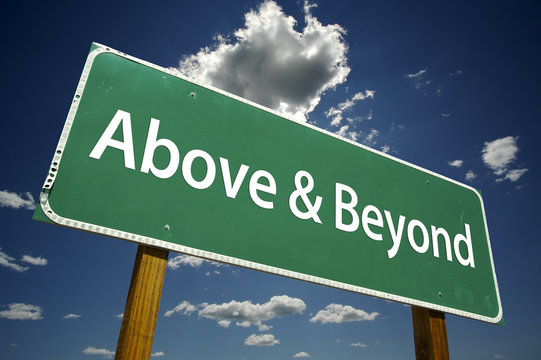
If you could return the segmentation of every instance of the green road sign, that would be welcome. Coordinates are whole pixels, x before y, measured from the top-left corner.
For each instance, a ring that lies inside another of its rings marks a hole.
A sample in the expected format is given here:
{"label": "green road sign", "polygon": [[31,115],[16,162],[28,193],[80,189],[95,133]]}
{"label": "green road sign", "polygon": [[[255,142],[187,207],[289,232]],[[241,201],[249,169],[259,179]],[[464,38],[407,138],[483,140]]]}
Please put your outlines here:
{"label": "green road sign", "polygon": [[70,227],[281,275],[490,322],[500,322],[502,312],[482,200],[478,192],[470,187],[309,125],[282,117],[275,112],[214,88],[196,83],[183,77],[174,70],[162,68],[94,43],[86,63],[42,192],[35,218]]}

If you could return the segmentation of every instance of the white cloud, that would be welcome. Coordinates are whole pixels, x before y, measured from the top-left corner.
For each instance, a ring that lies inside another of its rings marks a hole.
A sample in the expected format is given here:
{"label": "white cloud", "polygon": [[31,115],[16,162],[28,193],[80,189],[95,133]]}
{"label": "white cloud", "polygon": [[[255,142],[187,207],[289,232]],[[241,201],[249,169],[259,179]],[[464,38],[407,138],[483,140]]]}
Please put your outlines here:
{"label": "white cloud", "polygon": [[220,327],[228,328],[230,326],[231,322],[232,321],[226,320],[220,320],[219,319],[218,324]]}
{"label": "white cloud", "polygon": [[452,160],[454,161],[449,161],[448,164],[449,165],[453,167],[457,167],[458,168],[462,166],[463,164],[463,160]]}
{"label": "white cloud", "polygon": [[372,129],[368,135],[365,138],[363,142],[367,145],[374,145],[375,143],[375,138],[379,135],[379,131],[375,129]]}
{"label": "white cloud", "polygon": [[484,143],[484,147],[482,151],[483,155],[483,160],[486,165],[493,170],[496,175],[502,175],[508,170],[508,166],[516,159],[516,155],[518,151],[517,142],[518,137],[507,136],[493,141]]}
{"label": "white cloud", "polygon": [[165,317],[169,317],[173,315],[175,313],[179,313],[183,315],[189,315],[195,311],[197,310],[197,306],[193,305],[186,301],[183,301],[176,306],[176,307],[171,310],[166,311],[164,315]]}
{"label": "white cloud", "polygon": [[1,247],[0,249],[0,265],[7,267],[11,269],[19,272],[23,272],[29,269],[30,268],[26,266],[22,266],[16,263],[14,258],[1,251]]}
{"label": "white cloud", "polygon": [[300,352],[294,355],[293,358],[307,358],[312,357],[309,354],[303,351],[304,352]]}
{"label": "white cloud", "polygon": [[514,183],[516,181],[529,170],[527,169],[518,169],[514,170],[509,170],[503,179],[499,179],[496,181],[500,180],[502,181],[507,179]]}
{"label": "white cloud", "polygon": [[363,348],[367,347],[367,345],[363,343],[359,342],[355,343],[351,343],[350,346],[354,347],[358,347]]}
{"label": "white cloud", "polygon": [[152,352],[151,357],[160,357],[165,356],[165,353],[162,351],[158,351],[158,352],[153,353]]}
{"label": "white cloud", "polygon": [[21,195],[7,191],[9,190],[0,191],[0,207],[10,207],[15,209],[24,208],[22,209],[34,210],[36,205],[35,204],[35,200],[30,192],[25,192],[24,195],[27,199],[23,199],[22,195]]}
{"label": "white cloud", "polygon": [[414,73],[403,75],[406,77],[412,79],[416,79],[421,77],[425,74],[428,69],[429,68],[425,68],[415,73]]}
{"label": "white cloud", "polygon": [[28,304],[20,303],[13,303],[8,305],[8,310],[0,311],[0,318],[4,318],[14,320],[38,320],[43,319],[42,314],[42,310],[40,306]]}
{"label": "white cloud", "polygon": [[358,137],[359,137],[360,133],[353,131],[349,131],[350,125],[344,125],[336,132],[334,132],[338,135],[343,137],[348,138],[354,141],[357,141]]}
{"label": "white cloud", "polygon": [[389,153],[390,149],[391,150],[390,146],[386,145],[385,145],[381,147],[381,151],[384,153]]}
{"label": "white cloud", "polygon": [[363,310],[354,308],[348,305],[342,305],[333,303],[326,306],[325,309],[320,310],[315,316],[310,319],[310,322],[333,323],[339,323],[357,321],[372,321],[381,314],[376,312],[368,313]]}
{"label": "white cloud", "polygon": [[79,314],[75,314],[69,313],[71,314],[68,314],[64,316],[63,315],[63,319],[76,319],[81,317],[83,316]]}
{"label": "white cloud", "polygon": [[448,74],[451,76],[455,76],[464,74],[463,73],[463,71],[459,69],[460,70],[457,70],[451,73]]}
{"label": "white cloud", "polygon": [[[339,126],[343,118],[343,112],[347,110],[352,108],[357,102],[369,98],[373,99],[375,94],[375,90],[366,90],[363,92],[359,92],[344,102],[338,104],[336,108],[332,106],[325,113],[326,118],[332,118],[331,122],[331,126]],[[372,119],[372,113],[370,112],[368,116],[369,119]]]}
{"label": "white cloud", "polygon": [[444,118],[448,118],[452,115],[449,113],[441,113],[441,116]]}
{"label": "white cloud", "polygon": [[100,355],[105,357],[106,358],[112,358],[115,354],[115,352],[102,348],[96,348],[92,346],[89,346],[82,352],[86,355]]}
{"label": "white cloud", "polygon": [[121,314],[114,315],[114,317],[119,319],[123,319],[124,313],[119,313]]}
{"label": "white cloud", "polygon": [[[246,327],[253,325],[260,327],[260,332],[270,328],[262,324],[263,321],[267,321],[279,317],[300,313],[305,310],[306,304],[300,299],[296,298],[292,298],[286,295],[272,297],[267,303],[261,304],[255,304],[249,301],[238,302],[234,300],[228,303],[216,304],[202,304],[201,309],[198,313],[199,316],[215,320],[219,322],[225,320],[230,322],[235,321],[237,326]],[[226,324],[222,322],[221,327]]]}
{"label": "white cloud", "polygon": [[[172,270],[178,269],[181,265],[188,266],[195,268],[199,268],[204,264],[209,264],[217,267],[226,266],[224,264],[207,260],[202,259],[200,258],[187,255],[179,255],[175,257],[168,260],[167,266]],[[215,271],[214,274],[220,274],[219,272]]]}
{"label": "white cloud", "polygon": [[297,21],[283,12],[281,7],[271,0],[266,0],[255,10],[248,12],[245,16],[245,27],[235,30],[233,41],[221,35],[216,37],[216,43],[211,47],[205,47],[196,54],[184,58],[179,65],[180,72],[201,82],[207,83],[304,121],[309,113],[316,107],[325,91],[345,82],[350,70],[347,64],[347,53],[348,47],[343,38],[345,31],[340,25],[323,25],[311,14],[310,9],[316,5],[305,2],[304,11],[305,27],[300,31],[296,30]]}
{"label": "white cloud", "polygon": [[473,170],[469,170],[466,174],[465,178],[467,181],[471,181],[477,177],[477,176],[474,172]]}
{"label": "white cloud", "polygon": [[280,343],[280,341],[275,339],[274,335],[270,334],[266,334],[260,335],[253,334],[251,335],[245,339],[244,344],[250,346],[273,346]]}
{"label": "white cloud", "polygon": [[32,265],[39,266],[44,266],[48,264],[48,260],[44,258],[40,257],[34,257],[27,255],[23,255],[21,261],[28,263]]}
{"label": "white cloud", "polygon": [[173,270],[179,269],[178,268],[182,265],[184,265],[196,268],[201,267],[204,261],[203,259],[187,255],[179,255],[169,260],[168,259],[167,267]]}

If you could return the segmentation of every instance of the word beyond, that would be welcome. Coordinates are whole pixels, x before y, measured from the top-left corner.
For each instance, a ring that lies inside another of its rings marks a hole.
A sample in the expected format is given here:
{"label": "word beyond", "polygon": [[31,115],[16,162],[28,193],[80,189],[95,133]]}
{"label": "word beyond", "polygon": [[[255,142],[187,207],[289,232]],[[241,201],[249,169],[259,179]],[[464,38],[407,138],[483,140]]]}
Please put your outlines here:
{"label": "word beyond", "polygon": [[[405,228],[409,244],[414,251],[421,254],[426,253],[432,244],[434,257],[440,258],[439,246],[441,238],[444,241],[447,261],[453,261],[453,252],[460,265],[475,267],[470,228],[470,224],[464,223],[464,234],[455,234],[451,249],[451,238],[447,231],[443,228],[430,225],[430,231],[420,220],[410,219],[406,225],[406,217],[400,214],[397,221],[387,209],[382,212],[375,205],[367,205],[363,208],[360,218],[355,208],[359,202],[355,190],[345,184],[335,183],[335,229],[347,232],[355,232],[361,225],[365,234],[372,240],[383,241],[383,234],[375,230],[387,226],[393,245],[387,252],[388,259],[396,256],[401,245]],[[160,120],[151,117],[140,172],[149,173],[161,179],[169,178],[176,173],[180,165],[183,178],[188,185],[199,190],[208,189],[216,179],[216,164],[212,156],[203,150],[195,149],[188,151],[180,164],[180,156],[178,148],[174,142],[165,138],[158,139]],[[135,160],[130,113],[118,109],[112,119],[89,155],[89,157],[99,160],[107,147],[122,150],[124,157],[124,167],[135,170]],[[314,180],[310,173],[304,170],[298,170],[294,178],[295,190],[289,195],[289,208],[292,214],[300,219],[311,220],[322,225],[322,221],[318,214],[323,201],[322,196],[316,196],[313,204],[308,195],[314,188]],[[258,206],[265,209],[274,209],[274,202],[267,199],[277,194],[277,184],[272,174],[264,170],[256,170],[250,177],[248,188],[251,199]],[[233,180],[228,159],[220,157],[219,160],[226,196],[235,199],[249,171],[249,166],[242,164]],[[166,167],[161,169],[155,166],[153,159],[157,147],[164,147],[169,153],[169,162]],[[195,159],[202,159],[206,165],[206,173],[202,180],[196,179],[191,171]],[[113,139],[113,135],[122,124],[123,141]],[[296,202],[300,197],[307,211],[299,209]],[[344,213],[348,213],[351,220],[348,224],[344,222]],[[464,257],[460,249],[466,247],[467,256]],[[265,200],[261,198],[260,193],[266,193]],[[349,201],[343,199],[347,192]],[[303,179],[307,186],[302,186]]]}

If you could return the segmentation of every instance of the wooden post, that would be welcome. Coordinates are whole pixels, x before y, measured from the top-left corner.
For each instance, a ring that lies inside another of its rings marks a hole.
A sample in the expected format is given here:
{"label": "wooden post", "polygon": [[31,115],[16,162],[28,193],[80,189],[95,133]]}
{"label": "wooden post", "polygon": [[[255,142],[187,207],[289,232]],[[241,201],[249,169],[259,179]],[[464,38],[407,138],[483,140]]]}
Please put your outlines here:
{"label": "wooden post", "polygon": [[412,313],[414,333],[414,337],[416,360],[449,360],[449,356],[445,316],[444,312],[435,311],[412,306]]}
{"label": "wooden post", "polygon": [[158,313],[168,256],[168,251],[139,244],[135,261],[128,295],[121,327],[115,358],[117,360],[146,360],[150,359],[154,334]]}

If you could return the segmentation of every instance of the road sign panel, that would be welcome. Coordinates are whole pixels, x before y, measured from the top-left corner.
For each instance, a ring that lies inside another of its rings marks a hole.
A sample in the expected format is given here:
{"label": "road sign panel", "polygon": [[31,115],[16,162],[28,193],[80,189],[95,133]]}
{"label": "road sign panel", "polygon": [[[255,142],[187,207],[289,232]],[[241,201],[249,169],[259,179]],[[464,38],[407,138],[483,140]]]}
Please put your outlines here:
{"label": "road sign panel", "polygon": [[223,91],[188,80],[172,69],[165,69],[95,43],[87,60],[41,195],[35,218],[66,226],[321,284],[491,322],[501,321],[502,312],[482,200],[478,192],[470,187],[309,125],[300,123]]}

